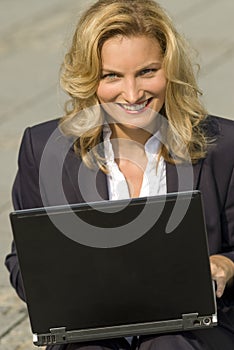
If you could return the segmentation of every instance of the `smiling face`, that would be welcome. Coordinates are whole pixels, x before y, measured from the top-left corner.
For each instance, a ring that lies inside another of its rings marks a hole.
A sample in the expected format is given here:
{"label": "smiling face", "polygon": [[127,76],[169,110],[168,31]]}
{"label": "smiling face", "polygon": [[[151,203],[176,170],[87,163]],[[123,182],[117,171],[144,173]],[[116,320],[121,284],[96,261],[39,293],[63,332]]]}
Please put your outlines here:
{"label": "smiling face", "polygon": [[124,129],[127,134],[137,129],[148,128],[153,132],[152,128],[156,125],[156,120],[157,114],[162,108],[165,100],[166,80],[162,64],[163,59],[160,46],[156,39],[144,36],[138,37],[114,37],[106,41],[103,46],[101,51],[102,67],[102,74],[97,91],[97,97],[109,116],[109,120],[118,123],[114,125],[115,131],[118,137],[120,132],[118,128]]}

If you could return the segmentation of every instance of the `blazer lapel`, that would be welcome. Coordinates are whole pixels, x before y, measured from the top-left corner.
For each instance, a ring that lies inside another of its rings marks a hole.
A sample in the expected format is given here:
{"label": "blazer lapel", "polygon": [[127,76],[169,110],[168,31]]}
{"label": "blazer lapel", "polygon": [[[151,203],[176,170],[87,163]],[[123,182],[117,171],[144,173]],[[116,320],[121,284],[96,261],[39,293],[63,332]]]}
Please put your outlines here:
{"label": "blazer lapel", "polygon": [[96,169],[91,169],[84,165],[80,158],[76,156],[75,152],[71,149],[68,153],[64,165],[64,179],[63,183],[65,188],[64,190],[66,194],[69,203],[92,202],[104,200],[108,200],[108,192],[106,175],[100,170]]}
{"label": "blazer lapel", "polygon": [[203,162],[203,158],[202,160],[200,160],[195,164],[191,166],[192,165],[180,164],[176,165],[176,166],[167,162],[166,163],[166,171],[167,187],[167,191],[168,193],[172,192],[183,191],[195,190],[199,188],[199,185],[202,167]]}

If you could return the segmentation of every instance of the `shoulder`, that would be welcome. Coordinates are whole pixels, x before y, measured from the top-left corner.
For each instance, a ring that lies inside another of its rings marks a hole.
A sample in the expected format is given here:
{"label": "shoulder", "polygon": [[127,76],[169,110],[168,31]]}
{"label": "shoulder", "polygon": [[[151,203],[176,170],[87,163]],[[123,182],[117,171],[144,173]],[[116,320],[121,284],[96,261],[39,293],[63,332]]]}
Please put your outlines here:
{"label": "shoulder", "polygon": [[233,145],[234,145],[234,136],[233,138],[234,132],[234,121],[229,119],[226,119],[221,117],[209,115],[207,118],[206,124],[207,126],[208,136],[213,137],[216,144],[219,145],[219,144],[224,146]]}
{"label": "shoulder", "polygon": [[222,163],[229,162],[233,167],[234,161],[233,151],[234,147],[234,120],[227,119],[220,117],[209,115],[205,123],[205,128],[207,136],[212,140],[208,148],[207,158],[212,158],[215,163]]}
{"label": "shoulder", "polygon": [[43,142],[44,141],[48,140],[48,139],[54,131],[58,128],[59,124],[59,119],[53,119],[27,128],[28,132],[30,132],[31,136],[33,139],[37,139]]}
{"label": "shoulder", "polygon": [[59,129],[59,119],[53,119],[33,126],[27,127],[24,132],[21,144],[19,158],[30,156],[36,161],[40,160],[41,156],[46,145],[52,134],[57,131],[62,137],[62,135]]}

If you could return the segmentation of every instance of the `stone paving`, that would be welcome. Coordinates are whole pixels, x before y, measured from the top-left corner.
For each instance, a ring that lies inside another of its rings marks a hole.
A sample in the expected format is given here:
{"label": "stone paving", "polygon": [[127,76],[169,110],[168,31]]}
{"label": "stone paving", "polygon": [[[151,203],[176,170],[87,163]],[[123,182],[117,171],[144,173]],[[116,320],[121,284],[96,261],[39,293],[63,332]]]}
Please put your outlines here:
{"label": "stone paving", "polygon": [[[8,216],[12,209],[10,197],[11,188],[17,167],[17,155],[21,136],[25,127],[61,115],[65,96],[59,89],[59,67],[80,11],[94,1],[60,0],[42,0],[38,1],[24,0],[0,0],[0,65],[1,75],[0,98],[0,161],[1,167],[0,190],[0,225],[1,229],[0,258],[0,350],[30,350],[34,348],[26,309],[24,303],[20,301],[11,287],[8,280],[8,274],[3,264],[5,255],[9,252],[12,236]],[[233,34],[234,26],[233,18],[234,8],[234,0],[176,0],[161,0],[160,2],[169,12],[176,22],[178,27],[185,35],[199,54],[197,58],[201,66],[199,82],[204,94],[204,100],[208,109],[212,113],[230,118],[234,118],[234,38]]]}

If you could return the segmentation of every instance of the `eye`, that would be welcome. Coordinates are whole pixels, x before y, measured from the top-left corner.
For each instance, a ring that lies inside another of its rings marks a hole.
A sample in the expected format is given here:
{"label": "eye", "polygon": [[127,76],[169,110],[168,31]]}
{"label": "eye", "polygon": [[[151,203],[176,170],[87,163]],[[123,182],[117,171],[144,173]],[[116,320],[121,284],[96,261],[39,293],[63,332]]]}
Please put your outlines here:
{"label": "eye", "polygon": [[158,70],[154,68],[148,68],[146,69],[142,69],[144,70],[140,71],[139,75],[142,76],[151,76]]}
{"label": "eye", "polygon": [[117,77],[118,79],[118,75],[117,74],[113,72],[114,73],[103,74],[101,77],[101,79],[112,80],[116,79]]}

